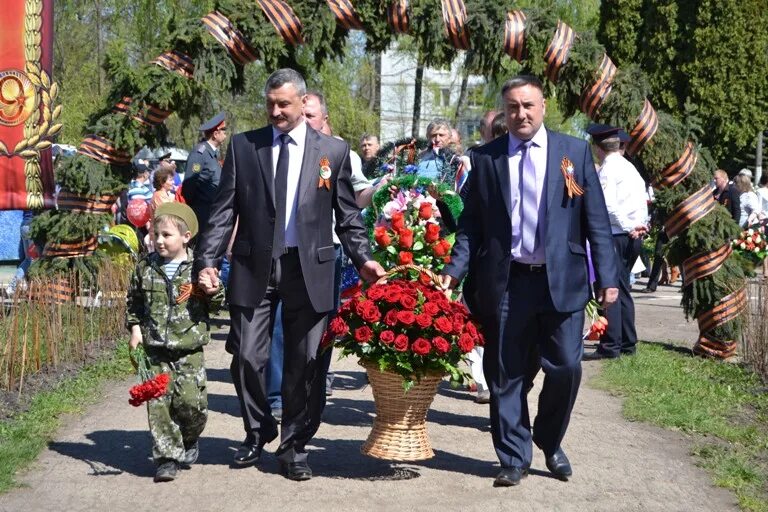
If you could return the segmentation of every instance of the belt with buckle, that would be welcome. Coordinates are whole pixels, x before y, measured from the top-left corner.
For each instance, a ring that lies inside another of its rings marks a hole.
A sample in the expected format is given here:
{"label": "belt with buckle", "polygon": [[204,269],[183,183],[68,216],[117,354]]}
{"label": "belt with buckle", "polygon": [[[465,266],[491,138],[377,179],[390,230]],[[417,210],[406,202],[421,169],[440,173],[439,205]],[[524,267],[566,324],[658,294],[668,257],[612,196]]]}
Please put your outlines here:
{"label": "belt with buckle", "polygon": [[515,261],[511,261],[511,270],[520,273],[546,273],[546,264],[532,264],[522,263]]}

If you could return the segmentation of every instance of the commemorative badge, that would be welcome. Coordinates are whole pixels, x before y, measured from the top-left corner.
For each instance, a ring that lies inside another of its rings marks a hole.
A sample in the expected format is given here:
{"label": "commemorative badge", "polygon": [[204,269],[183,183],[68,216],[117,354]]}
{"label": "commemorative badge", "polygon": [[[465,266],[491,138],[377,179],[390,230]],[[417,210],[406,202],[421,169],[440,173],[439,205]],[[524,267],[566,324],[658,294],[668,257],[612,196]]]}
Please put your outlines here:
{"label": "commemorative badge", "polygon": [[565,189],[569,198],[573,198],[575,196],[580,196],[584,194],[584,191],[575,180],[575,172],[574,165],[566,155],[561,161],[561,166],[560,166],[565,182]]}
{"label": "commemorative badge", "polygon": [[192,167],[193,174],[194,173],[199,173],[201,170],[201,164],[199,163],[194,163]]}
{"label": "commemorative badge", "polygon": [[326,155],[320,159],[319,180],[318,188],[322,188],[324,187],[328,190],[330,190],[330,178],[332,174],[329,160]]}

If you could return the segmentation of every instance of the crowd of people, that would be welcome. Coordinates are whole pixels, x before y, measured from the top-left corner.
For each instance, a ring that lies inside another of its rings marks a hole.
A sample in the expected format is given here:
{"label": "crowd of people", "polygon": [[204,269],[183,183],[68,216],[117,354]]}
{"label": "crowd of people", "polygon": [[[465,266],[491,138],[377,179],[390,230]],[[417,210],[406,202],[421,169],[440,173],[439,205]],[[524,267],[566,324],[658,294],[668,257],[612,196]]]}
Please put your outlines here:
{"label": "crowd of people", "polygon": [[[389,173],[369,179],[362,169],[379,155],[379,137],[366,132],[356,142],[359,153],[333,134],[332,117],[321,91],[307,91],[304,78],[291,68],[272,73],[265,84],[268,125],[229,137],[227,117],[222,112],[200,125],[201,141],[191,150],[182,175],[168,153],[154,161],[134,160],[134,176],[115,206],[115,222],[130,223],[128,207],[134,201],[146,202],[150,220],[137,226],[145,247],[129,287],[127,323],[132,350],[142,344],[152,368],[171,374],[174,384],[166,395],[148,404],[157,482],[174,480],[182,466],[195,463],[208,412],[203,347],[208,341],[211,313],[226,303],[231,321],[225,349],[232,355],[230,370],[243,418],[244,438],[232,461],[241,467],[259,462],[265,445],[279,438],[276,454],[285,477],[298,481],[312,478],[306,447],[319,428],[327,396],[332,394],[331,351],[318,349],[327,324],[341,304],[342,263],[347,257],[364,281],[373,282],[386,274],[374,257],[360,212],[393,177]],[[573,470],[562,446],[579,387],[582,361],[632,356],[637,350],[632,282],[635,264],[642,254],[642,240],[649,235],[653,194],[623,149],[629,135],[614,125],[589,125],[592,144],[544,127],[546,104],[541,83],[532,76],[517,76],[503,84],[500,111],[487,111],[480,121],[482,143],[464,150],[459,132],[445,119],[432,119],[427,128],[428,147],[419,157],[413,173],[438,182],[449,164],[459,167],[451,182],[465,206],[458,220],[446,215],[444,229],[455,233],[455,244],[441,277],[447,294],[463,282],[462,299],[484,328],[486,345],[472,350],[468,360],[478,403],[488,404],[493,444],[502,467],[493,485],[515,486],[528,474],[534,445],[544,452],[547,469],[558,479],[568,480]],[[762,177],[760,189],[753,191],[749,171],[743,171],[730,182],[725,171],[716,171],[712,192],[743,227],[768,211],[768,178]],[[609,326],[593,352],[583,351],[584,306],[592,296],[601,304]],[[545,373],[536,419],[529,418],[527,399],[537,373]],[[647,290],[655,290],[654,275],[662,260],[666,237],[659,231]],[[186,282],[194,282],[193,290],[180,291]],[[441,196],[430,187],[439,205]]]}

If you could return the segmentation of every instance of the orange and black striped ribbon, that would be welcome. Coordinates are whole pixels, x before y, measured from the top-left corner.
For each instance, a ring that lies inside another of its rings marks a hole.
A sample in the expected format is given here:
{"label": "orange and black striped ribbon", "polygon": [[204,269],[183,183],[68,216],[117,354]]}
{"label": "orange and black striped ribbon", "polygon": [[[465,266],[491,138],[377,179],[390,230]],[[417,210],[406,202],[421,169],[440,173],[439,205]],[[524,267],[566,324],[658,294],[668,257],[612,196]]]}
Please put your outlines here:
{"label": "orange and black striped ribbon", "polygon": [[579,101],[580,109],[590,118],[594,118],[601,105],[610,93],[612,89],[612,83],[617,71],[617,67],[605,53],[596,74],[599,75],[595,83],[583,91]]}
{"label": "orange and black striped ribbon", "polygon": [[654,177],[652,184],[653,188],[666,187],[672,187],[684,180],[693,170],[698,160],[698,155],[692,142],[689,141],[687,144],[682,156],[678,160],[664,168],[661,172],[661,178]]}
{"label": "orange and black striped ribbon", "polygon": [[739,316],[746,306],[746,288],[742,288],[724,297],[711,309],[701,314],[697,317],[697,321],[701,335],[704,336],[714,329],[734,319]]}
{"label": "orange and black striped ribbon", "polygon": [[43,256],[48,257],[74,257],[92,254],[98,246],[97,237],[93,237],[80,242],[65,243],[49,242],[45,245],[43,252]]}
{"label": "orange and black striped ribbon", "polygon": [[334,14],[339,24],[346,29],[354,29],[363,30],[364,28],[360,19],[354,8],[353,3],[349,0],[326,0],[327,4]]}
{"label": "orange and black striped ribbon", "polygon": [[692,349],[695,354],[707,356],[719,359],[726,359],[736,354],[737,346],[737,342],[733,340],[726,341],[714,339],[712,336],[706,335],[708,336],[701,336]]}
{"label": "orange and black striped ribbon", "polygon": [[230,20],[217,11],[213,11],[205,16],[201,19],[207,31],[220,43],[225,47],[233,60],[241,65],[245,65],[258,59],[256,51],[246,40],[242,33],[236,29]]}
{"label": "orange and black striped ribbon", "polygon": [[[162,123],[171,115],[172,111],[164,110],[148,104],[144,104],[140,110],[131,118],[147,126],[154,126]],[[115,105],[112,112],[128,115],[133,102],[132,98],[128,97],[123,97],[123,99]]]}
{"label": "orange and black striped ribbon", "polygon": [[708,184],[687,198],[679,205],[678,205],[664,224],[666,232],[669,237],[675,236],[705,216],[710,212],[715,209],[718,203],[714,199],[710,186]]}
{"label": "orange and black striped ribbon", "polygon": [[111,141],[97,135],[93,134],[85,137],[82,141],[77,151],[82,154],[104,164],[121,165],[127,165],[130,161],[130,155],[126,152],[117,150]]}
{"label": "orange and black striped ribbon", "polygon": [[409,25],[410,21],[408,12],[409,4],[408,0],[393,0],[387,9],[387,19],[390,26],[394,29],[395,33],[407,33],[409,30]]}
{"label": "orange and black striped ribbon", "polygon": [[547,63],[546,68],[546,74],[548,78],[552,83],[556,83],[561,68],[567,61],[575,39],[575,33],[571,27],[559,20],[557,26],[554,36],[549,45],[545,53],[544,58]]}
{"label": "orange and black striped ribbon", "polygon": [[295,46],[303,43],[302,30],[302,25],[300,21],[296,16],[293,10],[288,4],[281,0],[257,0],[257,2],[269,20],[285,42]]}
{"label": "orange and black striped ribbon", "polygon": [[466,9],[463,0],[442,0],[442,12],[445,29],[450,39],[452,44],[455,48],[465,50],[469,48],[469,35],[466,26]]}
{"label": "orange and black striped ribbon", "polygon": [[522,10],[507,12],[507,18],[505,24],[504,47],[507,54],[518,62],[522,62],[525,55],[525,27],[526,17]]}
{"label": "orange and black striped ribbon", "polygon": [[74,291],[69,280],[65,278],[57,278],[42,282],[40,281],[33,283],[32,288],[32,300],[40,302],[58,304],[63,304],[71,301],[74,296]]}
{"label": "orange and black striped ribbon", "polygon": [[191,58],[182,52],[175,50],[173,50],[162,54],[151,62],[162,67],[170,71],[175,72],[186,78],[192,78],[195,66]]}
{"label": "orange and black striped ribbon", "polygon": [[697,254],[688,258],[682,263],[683,275],[683,286],[687,286],[697,280],[713,274],[718,271],[732,253],[731,243],[727,243],[715,251],[713,251]]}
{"label": "orange and black striped ribbon", "polygon": [[118,197],[114,195],[90,196],[82,196],[62,190],[57,197],[57,206],[59,210],[63,210],[77,212],[101,214],[106,213],[110,213],[112,206]]}
{"label": "orange and black striped ribbon", "polygon": [[658,117],[656,112],[649,100],[645,98],[644,106],[635,126],[630,133],[631,141],[627,146],[626,150],[629,155],[636,155],[643,147],[655,134],[658,128]]}

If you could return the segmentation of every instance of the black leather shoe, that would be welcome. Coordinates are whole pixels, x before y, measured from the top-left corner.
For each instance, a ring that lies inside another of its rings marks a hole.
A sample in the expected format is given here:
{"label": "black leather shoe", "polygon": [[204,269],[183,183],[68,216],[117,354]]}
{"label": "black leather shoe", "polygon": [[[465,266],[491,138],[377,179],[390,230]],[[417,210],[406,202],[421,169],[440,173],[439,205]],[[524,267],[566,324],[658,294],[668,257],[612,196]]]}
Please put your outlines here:
{"label": "black leather shoe", "polygon": [[650,294],[648,293],[655,293],[656,291],[656,289],[652,289],[648,287],[639,290],[640,293]]}
{"label": "black leather shoe", "polygon": [[563,481],[567,481],[573,474],[571,465],[567,457],[562,449],[558,448],[556,452],[550,456],[546,457],[546,466],[554,476]]}
{"label": "black leather shoe", "polygon": [[514,466],[510,467],[503,467],[494,480],[494,487],[506,487],[519,485],[522,479],[527,476],[527,469]]}
{"label": "black leather shoe", "polygon": [[282,463],[281,461],[281,471],[286,478],[295,481],[305,481],[312,478],[312,473],[311,469],[306,462],[300,462]]}
{"label": "black leather shoe", "polygon": [[267,438],[262,439],[258,442],[254,442],[254,437],[248,436],[236,452],[233,460],[235,465],[244,466],[252,464],[259,461],[263,450],[263,447],[277,437],[277,433]]}
{"label": "black leather shoe", "polygon": [[589,353],[584,353],[582,360],[585,361],[590,361],[606,359],[615,359],[619,357],[618,355],[614,356],[608,355],[597,350]]}

